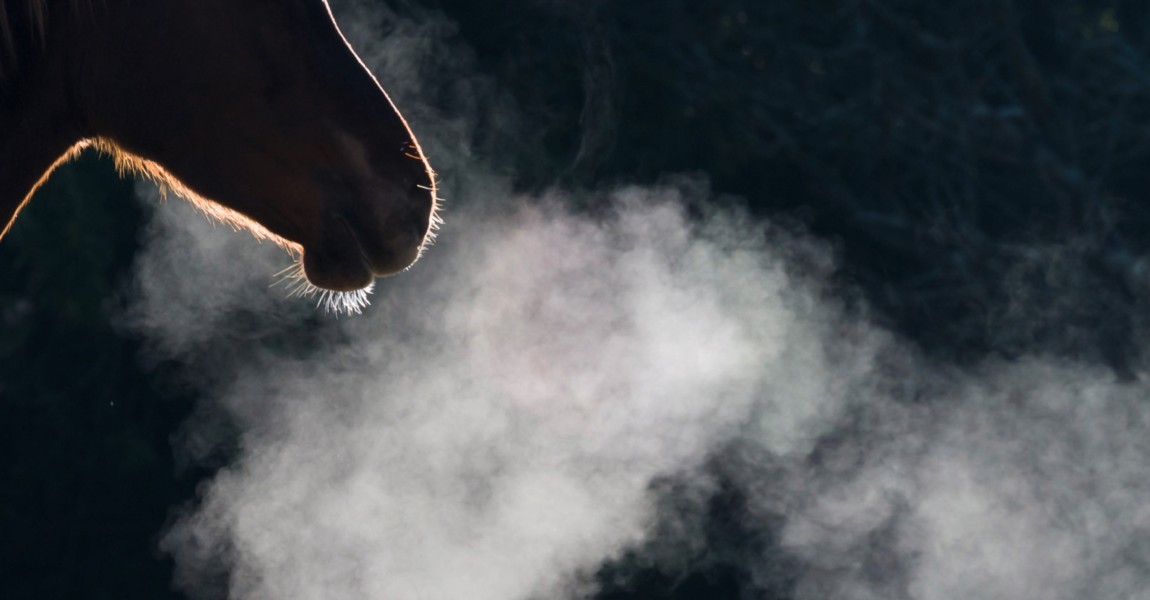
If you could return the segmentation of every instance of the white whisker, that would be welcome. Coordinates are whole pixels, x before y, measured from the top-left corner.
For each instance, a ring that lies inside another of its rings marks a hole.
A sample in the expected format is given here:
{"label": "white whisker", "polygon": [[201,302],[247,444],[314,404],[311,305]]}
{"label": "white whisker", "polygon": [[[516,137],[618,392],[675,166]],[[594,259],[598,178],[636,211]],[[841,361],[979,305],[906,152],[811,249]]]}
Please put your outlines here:
{"label": "white whisker", "polygon": [[277,279],[270,286],[284,285],[290,298],[308,298],[317,297],[316,308],[338,315],[362,314],[363,309],[370,304],[369,295],[374,291],[374,282],[359,290],[347,291],[335,291],[322,289],[309,282],[306,278],[301,259],[295,262],[276,273]]}

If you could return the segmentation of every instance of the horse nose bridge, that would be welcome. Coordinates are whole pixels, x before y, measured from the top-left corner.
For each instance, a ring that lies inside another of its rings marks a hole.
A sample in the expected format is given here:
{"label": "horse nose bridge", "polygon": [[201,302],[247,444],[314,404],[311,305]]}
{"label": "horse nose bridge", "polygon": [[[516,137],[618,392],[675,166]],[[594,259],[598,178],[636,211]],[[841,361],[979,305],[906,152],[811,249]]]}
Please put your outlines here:
{"label": "horse nose bridge", "polygon": [[328,102],[339,108],[338,119],[345,126],[354,126],[357,130],[370,131],[372,135],[398,139],[408,135],[404,120],[376,78],[353,51],[341,42],[339,48],[322,53],[323,59],[313,66],[313,73],[323,85],[317,86]]}

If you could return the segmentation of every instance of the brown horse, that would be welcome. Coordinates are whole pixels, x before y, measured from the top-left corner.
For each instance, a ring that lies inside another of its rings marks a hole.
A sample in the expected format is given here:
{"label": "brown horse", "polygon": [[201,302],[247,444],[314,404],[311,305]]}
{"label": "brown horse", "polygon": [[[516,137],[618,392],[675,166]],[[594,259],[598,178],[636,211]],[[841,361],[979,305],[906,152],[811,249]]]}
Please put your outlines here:
{"label": "brown horse", "polygon": [[374,278],[406,269],[420,254],[437,217],[433,174],[410,128],[339,31],[326,0],[0,0],[0,211],[1,239],[34,191],[58,165],[88,146],[113,154],[122,169],[143,174],[196,203],[205,212],[247,228],[296,252],[308,282],[326,290],[351,291],[370,285]]}

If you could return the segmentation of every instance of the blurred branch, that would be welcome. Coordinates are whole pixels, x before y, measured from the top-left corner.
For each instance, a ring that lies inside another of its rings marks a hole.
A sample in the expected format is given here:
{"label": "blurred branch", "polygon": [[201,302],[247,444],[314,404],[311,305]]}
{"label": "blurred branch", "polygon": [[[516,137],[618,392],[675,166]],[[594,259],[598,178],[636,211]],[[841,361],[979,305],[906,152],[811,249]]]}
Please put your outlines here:
{"label": "blurred branch", "polygon": [[997,9],[995,13],[1008,57],[1008,63],[1016,78],[1022,85],[1024,102],[1029,112],[1034,115],[1039,123],[1048,123],[1054,111],[1051,102],[1045,81],[1037,62],[1021,31],[1019,17],[1013,0],[998,0]]}

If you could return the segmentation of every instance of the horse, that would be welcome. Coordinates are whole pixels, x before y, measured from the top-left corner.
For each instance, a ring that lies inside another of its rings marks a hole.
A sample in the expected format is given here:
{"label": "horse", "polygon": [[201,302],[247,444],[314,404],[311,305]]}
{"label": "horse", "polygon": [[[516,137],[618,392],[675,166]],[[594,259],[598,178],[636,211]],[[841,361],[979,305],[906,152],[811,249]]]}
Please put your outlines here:
{"label": "horse", "polygon": [[422,254],[438,223],[434,173],[406,120],[339,30],[327,0],[0,0],[0,226],[0,240],[8,233],[16,216],[55,168],[87,148],[112,154],[119,170],[149,177],[210,215],[282,245],[294,255],[306,286],[341,293],[365,289],[377,278],[405,270]]}

